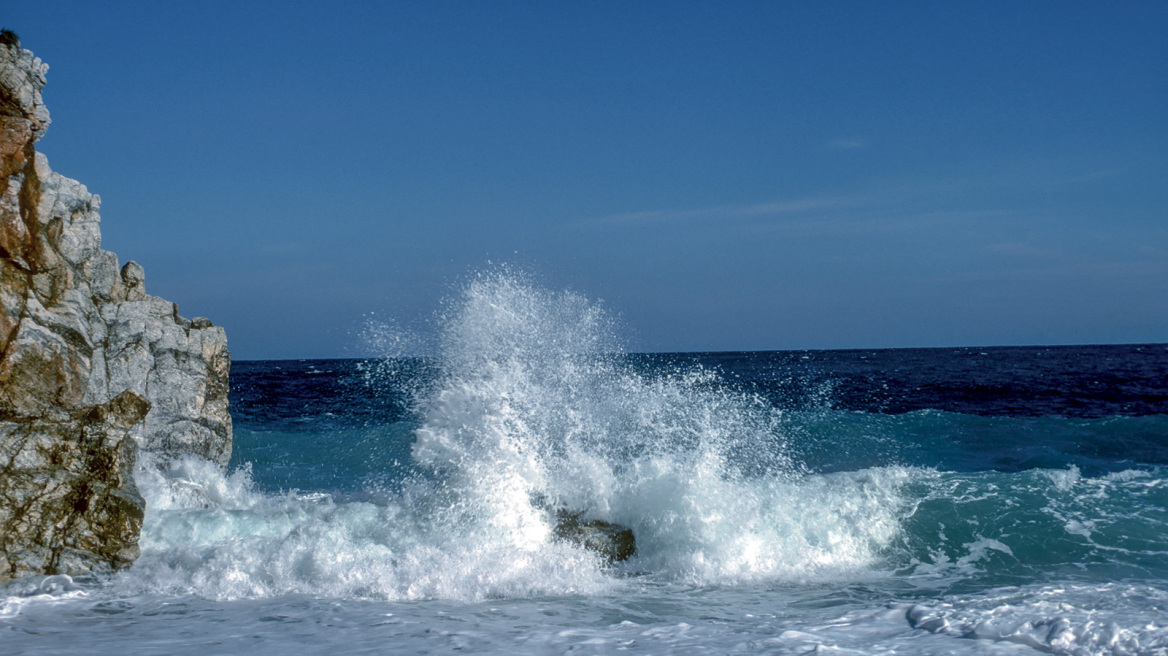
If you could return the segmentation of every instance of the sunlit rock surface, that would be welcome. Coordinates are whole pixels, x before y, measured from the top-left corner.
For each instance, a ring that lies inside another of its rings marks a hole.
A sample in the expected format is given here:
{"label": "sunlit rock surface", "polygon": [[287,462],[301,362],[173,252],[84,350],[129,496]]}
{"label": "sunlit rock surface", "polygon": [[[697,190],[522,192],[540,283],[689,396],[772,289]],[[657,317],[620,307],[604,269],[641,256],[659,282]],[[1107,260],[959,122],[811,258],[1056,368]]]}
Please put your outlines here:
{"label": "sunlit rock surface", "polygon": [[230,360],[224,331],[205,318],[183,319],[174,303],[146,294],[144,269],[133,261],[120,268],[115,254],[101,249],[99,199],[78,182],[56,174],[34,146],[51,122],[41,96],[47,65],[7,37],[0,44],[0,579],[35,573],[75,574],[123,567],[134,560],[145,505],[134,483],[133,468],[144,460],[157,467],[184,455],[198,455],[225,466],[231,453],[231,424],[227,397]]}

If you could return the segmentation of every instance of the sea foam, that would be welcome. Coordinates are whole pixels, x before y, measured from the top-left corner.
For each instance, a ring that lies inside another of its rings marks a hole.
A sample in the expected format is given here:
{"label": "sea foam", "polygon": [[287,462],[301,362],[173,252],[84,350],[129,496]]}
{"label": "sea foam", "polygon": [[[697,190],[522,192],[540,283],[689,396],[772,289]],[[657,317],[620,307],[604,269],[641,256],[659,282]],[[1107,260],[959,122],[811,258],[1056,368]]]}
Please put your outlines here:
{"label": "sea foam", "polygon": [[[142,541],[143,557],[121,581],[133,589],[192,593],[211,598],[249,598],[294,593],[391,599],[475,599],[553,594],[594,594],[624,585],[630,572],[666,581],[702,584],[833,579],[871,568],[897,536],[903,504],[900,490],[914,470],[890,467],[823,475],[808,473],[788,455],[781,412],[754,396],[729,390],[712,371],[692,366],[649,376],[633,369],[623,358],[613,319],[600,305],[572,292],[551,292],[504,268],[477,274],[443,306],[437,377],[416,399],[412,476],[394,488],[359,502],[319,493],[258,491],[245,469],[226,477],[196,462],[181,462],[139,477],[150,507]],[[560,508],[631,528],[637,540],[637,554],[626,563],[611,567],[590,551],[555,539],[550,508]]]}

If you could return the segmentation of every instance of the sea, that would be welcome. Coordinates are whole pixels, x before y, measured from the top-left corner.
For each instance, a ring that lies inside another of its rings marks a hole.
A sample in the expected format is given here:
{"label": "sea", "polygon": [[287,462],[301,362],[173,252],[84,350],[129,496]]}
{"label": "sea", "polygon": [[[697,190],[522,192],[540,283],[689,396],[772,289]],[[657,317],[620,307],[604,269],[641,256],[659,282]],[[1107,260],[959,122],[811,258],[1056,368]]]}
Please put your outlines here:
{"label": "sea", "polygon": [[[141,464],[136,478],[147,504],[139,561],[125,571],[103,576],[34,576],[0,586],[0,654],[577,654],[1063,654],[1079,656],[1168,654],[1168,348],[1166,344],[640,354],[624,349],[619,315],[581,293],[551,290],[505,268],[472,276],[436,310],[429,337],[414,337],[390,324],[373,324],[365,338],[378,355],[362,360],[235,361],[230,378],[235,447],[228,470],[194,459]],[[637,552],[618,563],[556,535],[552,507],[632,529]]]}

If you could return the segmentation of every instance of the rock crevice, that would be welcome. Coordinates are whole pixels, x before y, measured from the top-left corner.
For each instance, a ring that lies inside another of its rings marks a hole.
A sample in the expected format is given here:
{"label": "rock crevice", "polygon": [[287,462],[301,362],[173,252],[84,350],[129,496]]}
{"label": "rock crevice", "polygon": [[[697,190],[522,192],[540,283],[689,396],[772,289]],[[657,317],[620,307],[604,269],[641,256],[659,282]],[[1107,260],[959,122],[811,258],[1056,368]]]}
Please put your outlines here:
{"label": "rock crevice", "polygon": [[74,574],[123,568],[134,560],[145,506],[134,480],[134,469],[143,451],[154,464],[194,455],[226,466],[232,446],[227,396],[230,359],[224,331],[205,318],[183,319],[174,303],[146,294],[144,269],[132,260],[119,269],[117,255],[101,249],[99,198],[80,183],[53,172],[46,157],[33,148],[52,122],[40,96],[48,66],[8,38],[0,46],[0,579],[29,574]]}

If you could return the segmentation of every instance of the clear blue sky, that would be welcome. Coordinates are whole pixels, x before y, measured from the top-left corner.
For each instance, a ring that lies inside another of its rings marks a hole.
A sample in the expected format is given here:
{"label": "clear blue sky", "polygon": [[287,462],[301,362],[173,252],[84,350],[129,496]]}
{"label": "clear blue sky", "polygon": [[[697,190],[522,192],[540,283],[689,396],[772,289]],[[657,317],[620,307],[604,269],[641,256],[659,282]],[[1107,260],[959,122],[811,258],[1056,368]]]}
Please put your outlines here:
{"label": "clear blue sky", "polygon": [[104,247],[146,266],[148,291],[177,301],[184,316],[206,315],[225,327],[236,359],[360,356],[359,327],[369,311],[420,328],[457,281],[491,261],[519,264],[554,289],[572,287],[620,314],[632,349],[660,351],[1133,342],[1168,342],[1168,3],[1162,2],[338,2],[38,2],[7,3],[0,20],[51,66],[45,95],[54,123],[40,146],[55,169],[102,195]]}

